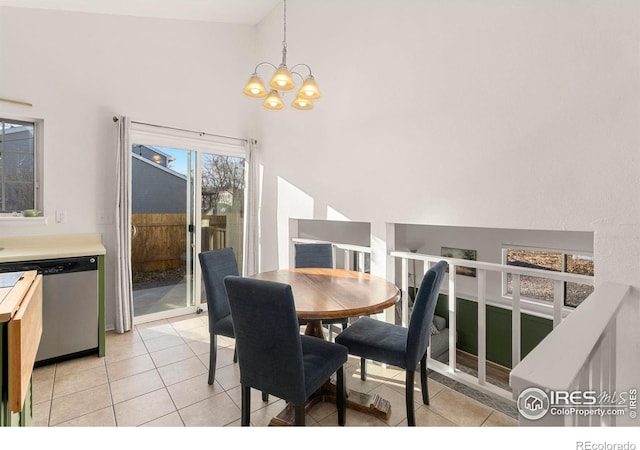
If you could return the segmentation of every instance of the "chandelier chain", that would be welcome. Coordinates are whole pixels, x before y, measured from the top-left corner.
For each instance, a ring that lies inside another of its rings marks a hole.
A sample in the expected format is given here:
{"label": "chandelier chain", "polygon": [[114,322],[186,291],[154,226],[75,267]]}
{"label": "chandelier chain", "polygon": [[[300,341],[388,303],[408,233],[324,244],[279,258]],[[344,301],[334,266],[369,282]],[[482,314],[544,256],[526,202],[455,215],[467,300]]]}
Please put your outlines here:
{"label": "chandelier chain", "polygon": [[282,43],[285,48],[287,44],[286,40],[287,28],[287,9],[286,0],[284,0],[284,11],[283,30],[284,32],[283,37],[283,41]]}
{"label": "chandelier chain", "polygon": [[284,5],[284,13],[283,28],[284,34],[283,32],[282,51],[282,66],[286,66],[286,55],[287,51],[286,32],[286,25],[287,27],[286,18],[286,0],[283,1]]}

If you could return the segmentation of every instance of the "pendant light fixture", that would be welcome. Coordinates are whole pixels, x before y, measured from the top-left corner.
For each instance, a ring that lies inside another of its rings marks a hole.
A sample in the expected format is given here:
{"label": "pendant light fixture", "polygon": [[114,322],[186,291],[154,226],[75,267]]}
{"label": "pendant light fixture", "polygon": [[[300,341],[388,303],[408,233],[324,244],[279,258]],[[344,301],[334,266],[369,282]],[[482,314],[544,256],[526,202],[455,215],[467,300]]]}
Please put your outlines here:
{"label": "pendant light fixture", "polygon": [[[263,107],[269,110],[280,110],[284,108],[284,103],[282,98],[286,93],[294,90],[296,86],[293,80],[293,74],[301,78],[302,84],[300,89],[291,105],[295,108],[301,110],[309,110],[313,108],[313,102],[321,97],[321,95],[310,68],[307,64],[296,64],[290,70],[287,66],[286,61],[287,48],[286,35],[286,0],[284,0],[284,38],[282,44],[282,61],[280,65],[276,66],[269,62],[260,62],[255,69],[242,92],[249,97],[264,99],[263,103]],[[269,83],[267,88],[258,75],[258,69],[265,65],[272,67],[275,71]],[[309,73],[306,78],[295,69],[305,67]]]}

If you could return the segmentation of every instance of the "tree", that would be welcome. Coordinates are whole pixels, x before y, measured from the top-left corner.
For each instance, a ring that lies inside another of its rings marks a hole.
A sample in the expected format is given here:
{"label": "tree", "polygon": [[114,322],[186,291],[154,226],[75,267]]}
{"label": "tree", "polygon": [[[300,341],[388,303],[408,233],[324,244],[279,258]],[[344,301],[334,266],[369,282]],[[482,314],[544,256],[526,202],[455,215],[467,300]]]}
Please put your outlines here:
{"label": "tree", "polygon": [[202,188],[202,209],[213,214],[221,213],[217,210],[223,202],[228,203],[233,207],[236,212],[243,214],[244,205],[245,169],[245,160],[238,157],[206,154],[202,158],[202,168],[201,172]]}

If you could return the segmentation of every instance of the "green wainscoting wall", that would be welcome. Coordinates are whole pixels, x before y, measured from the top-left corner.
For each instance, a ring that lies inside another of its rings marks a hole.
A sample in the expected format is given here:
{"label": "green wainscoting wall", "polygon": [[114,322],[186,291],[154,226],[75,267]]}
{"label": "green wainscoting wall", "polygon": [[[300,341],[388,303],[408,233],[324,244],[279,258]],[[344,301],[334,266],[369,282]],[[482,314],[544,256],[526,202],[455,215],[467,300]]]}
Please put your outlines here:
{"label": "green wainscoting wall", "polygon": [[[512,325],[511,320],[511,310],[487,305],[486,310],[487,336],[486,341],[487,360],[512,369],[511,344]],[[457,297],[456,309],[457,349],[477,356],[478,352],[477,338],[478,326],[478,306],[476,302]],[[526,314],[521,314],[521,358],[525,357],[552,329],[552,320]],[[448,295],[440,294],[436,308],[436,314],[448,319]]]}

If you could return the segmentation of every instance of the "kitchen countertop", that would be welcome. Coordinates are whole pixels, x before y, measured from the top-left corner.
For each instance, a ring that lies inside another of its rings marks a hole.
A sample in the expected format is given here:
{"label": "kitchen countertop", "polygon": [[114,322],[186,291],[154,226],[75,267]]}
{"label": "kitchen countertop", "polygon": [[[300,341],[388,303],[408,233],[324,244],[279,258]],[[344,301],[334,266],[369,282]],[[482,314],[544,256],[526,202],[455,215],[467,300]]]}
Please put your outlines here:
{"label": "kitchen countertop", "polygon": [[0,263],[7,262],[28,261],[83,256],[89,256],[104,255],[106,251],[100,234],[74,234],[69,235],[25,236],[0,238]]}

